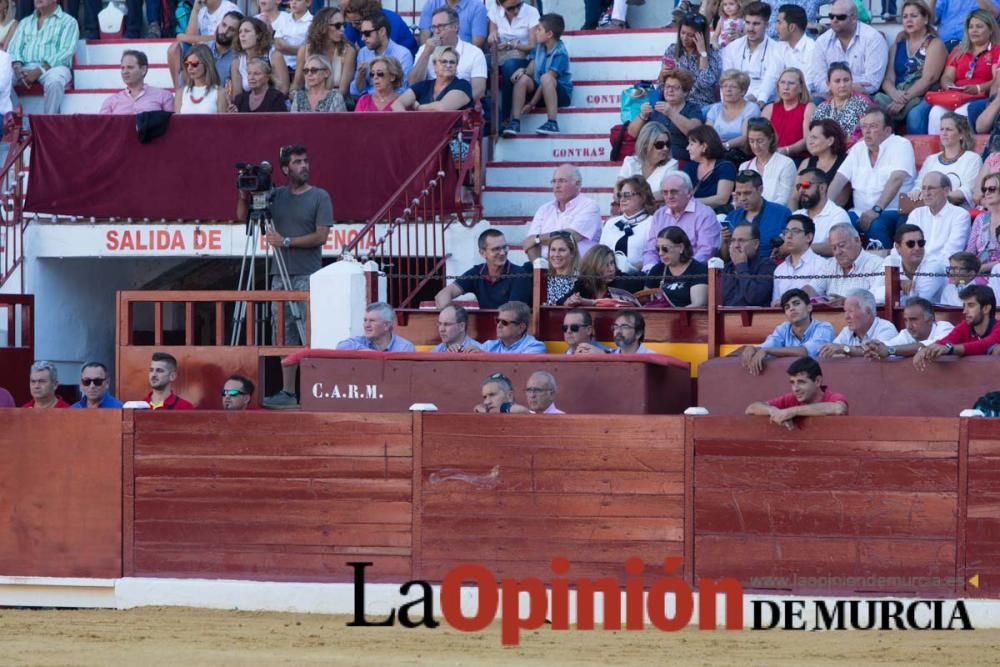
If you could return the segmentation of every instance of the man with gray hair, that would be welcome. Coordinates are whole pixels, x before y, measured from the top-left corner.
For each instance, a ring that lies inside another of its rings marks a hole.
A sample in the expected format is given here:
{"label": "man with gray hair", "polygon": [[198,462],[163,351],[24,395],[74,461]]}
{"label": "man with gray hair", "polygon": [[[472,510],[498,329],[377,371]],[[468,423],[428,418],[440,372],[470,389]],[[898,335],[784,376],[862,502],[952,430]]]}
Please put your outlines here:
{"label": "man with gray hair", "polygon": [[603,223],[597,201],[581,194],[582,178],[580,170],[572,164],[562,164],[555,170],[551,182],[554,199],[539,208],[530,223],[527,234],[522,243],[523,250],[531,260],[548,255],[548,246],[552,239],[554,232],[564,231],[571,232],[577,243],[580,257],[599,242]]}
{"label": "man with gray hair", "polygon": [[955,328],[950,322],[936,319],[933,303],[923,298],[917,297],[908,300],[903,311],[904,329],[900,330],[897,336],[886,342],[871,340],[864,344],[865,356],[871,359],[883,359],[894,356],[903,357],[912,357],[922,347],[932,344],[948,335]]}
{"label": "man with gray hair", "polygon": [[460,17],[456,10],[446,5],[433,11],[429,26],[434,33],[427,38],[417,52],[407,80],[411,86],[423,81],[437,79],[430,57],[439,46],[452,46],[459,56],[456,74],[456,78],[468,81],[472,87],[473,101],[479,101],[485,93],[488,70],[484,52],[474,44],[460,38]]}
{"label": "man with gray hair", "polygon": [[502,373],[497,372],[490,375],[482,383],[481,388],[482,402],[474,406],[474,412],[481,413],[519,413],[526,414],[530,412],[525,406],[520,405],[515,402],[513,384],[509,378]]}
{"label": "man with gray hair", "polygon": [[[926,243],[924,250],[927,257],[936,259],[943,263],[947,262],[949,257],[955,253],[965,250],[971,228],[970,216],[967,210],[953,203],[953,194],[957,194],[959,199],[966,199],[965,192],[971,189],[972,183],[953,191],[951,180],[946,174],[936,172],[929,172],[923,177],[920,190],[911,193],[910,197],[915,199],[915,193],[925,205],[912,210],[906,220],[907,224],[918,226],[923,232]],[[967,199],[971,205],[971,193]]]}
{"label": "man with gray hair", "polygon": [[336,347],[337,350],[393,352],[415,352],[416,348],[411,342],[394,334],[395,315],[394,308],[385,302],[375,302],[366,307],[363,323],[364,335],[350,337],[339,342]]}
{"label": "man with gray hair", "polygon": [[480,352],[481,348],[479,343],[467,334],[467,324],[468,316],[467,312],[463,307],[455,305],[449,305],[441,309],[438,318],[438,331],[441,342],[431,352],[450,352],[473,353]]}
{"label": "man with gray hair", "polygon": [[829,241],[834,256],[826,260],[819,274],[826,277],[813,279],[802,288],[812,297],[825,296],[830,305],[841,306],[844,302],[844,298],[851,289],[864,289],[874,296],[877,305],[882,305],[885,299],[885,286],[883,260],[872,253],[862,250],[860,235],[853,225],[846,223],[839,223],[830,228]]}
{"label": "man with gray hair", "polygon": [[885,342],[893,339],[899,333],[891,322],[877,317],[875,297],[865,289],[853,289],[848,291],[844,300],[844,309],[846,325],[834,340],[821,348],[818,355],[822,358],[849,357],[862,357],[865,353],[865,344],[874,340]]}
{"label": "man with gray hair", "polygon": [[482,344],[482,351],[487,353],[510,354],[544,354],[546,351],[545,344],[526,332],[531,316],[531,310],[526,303],[516,301],[510,301],[499,308],[496,323],[497,338],[486,342]]}
{"label": "man with gray hair", "polygon": [[702,262],[706,261],[719,250],[721,242],[721,226],[713,210],[693,197],[694,188],[690,177],[684,171],[672,170],[664,173],[661,182],[661,188],[664,198],[664,205],[654,213],[647,238],[643,255],[643,270],[647,271],[660,261],[656,249],[657,236],[665,227],[676,226],[682,229],[690,239],[694,252],[694,259]]}
{"label": "man with gray hair", "polygon": [[557,408],[554,402],[557,389],[555,377],[550,373],[543,371],[537,371],[530,376],[527,382],[525,391],[527,400],[527,406],[532,414],[566,414]]}
{"label": "man with gray hair", "polygon": [[813,94],[822,97],[830,94],[827,79],[828,68],[833,62],[847,62],[853,77],[855,94],[872,95],[880,89],[888,61],[889,50],[885,37],[877,30],[859,21],[857,8],[853,0],[836,0],[829,13],[831,29],[817,38],[807,75],[808,85]]}
{"label": "man with gray hair", "polygon": [[20,407],[25,408],[70,408],[69,404],[55,394],[58,383],[58,375],[56,367],[52,363],[45,361],[36,361],[31,365],[29,379],[29,388],[32,399]]}

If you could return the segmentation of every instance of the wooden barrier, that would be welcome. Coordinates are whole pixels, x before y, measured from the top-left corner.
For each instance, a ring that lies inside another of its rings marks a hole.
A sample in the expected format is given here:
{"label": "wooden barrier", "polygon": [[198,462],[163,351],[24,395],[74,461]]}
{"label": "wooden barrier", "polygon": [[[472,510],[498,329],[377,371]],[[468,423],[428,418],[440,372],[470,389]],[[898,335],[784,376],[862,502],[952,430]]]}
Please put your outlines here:
{"label": "wooden barrier", "polygon": [[122,429],[121,412],[113,410],[39,410],[0,409],[0,526],[0,575],[114,578],[122,576]]}
{"label": "wooden barrier", "polygon": [[646,579],[660,575],[665,556],[684,556],[684,579],[737,577],[748,590],[809,594],[1000,597],[1000,472],[1000,423],[995,420],[832,417],[803,420],[792,433],[761,418],[653,416],[544,416],[440,414],[350,415],[269,413],[70,411],[52,413],[6,410],[0,444],[0,516],[10,528],[0,539],[0,575],[197,577],[290,581],[351,581],[350,561],[371,561],[367,579],[398,582],[416,577],[437,581],[458,562],[480,562],[499,576],[548,578],[551,558],[563,555],[572,562],[571,577],[624,576],[624,559],[635,555],[647,562]]}
{"label": "wooden barrier", "polygon": [[3,323],[0,333],[0,386],[8,390],[19,406],[31,399],[28,387],[28,379],[34,358],[34,297],[29,295],[2,294],[0,298],[0,319]]}

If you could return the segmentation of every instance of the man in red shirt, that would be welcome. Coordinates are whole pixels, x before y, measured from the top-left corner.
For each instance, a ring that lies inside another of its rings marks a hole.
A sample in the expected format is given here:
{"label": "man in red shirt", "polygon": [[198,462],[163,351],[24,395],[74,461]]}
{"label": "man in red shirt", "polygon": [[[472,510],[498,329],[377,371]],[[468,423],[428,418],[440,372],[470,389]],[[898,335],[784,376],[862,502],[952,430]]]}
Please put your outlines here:
{"label": "man in red shirt", "polygon": [[188,410],[193,409],[193,405],[184,399],[177,396],[173,391],[173,385],[177,377],[177,361],[171,354],[160,352],[154,352],[152,357],[149,369],[149,383],[152,391],[146,396],[145,400],[153,410],[163,409],[168,410]]}
{"label": "man in red shirt", "polygon": [[935,361],[943,355],[967,356],[971,355],[1000,354],[1000,326],[996,326],[995,314],[996,306],[996,297],[991,287],[984,285],[970,285],[961,290],[959,297],[963,302],[963,311],[964,321],[958,324],[949,334],[932,344],[920,348],[915,354],[913,364],[920,371],[926,370],[928,362]]}
{"label": "man in red shirt", "polygon": [[790,430],[794,429],[794,418],[808,416],[847,415],[848,403],[846,397],[830,390],[822,384],[822,373],[820,365],[812,357],[802,357],[793,362],[787,369],[792,392],[772,399],[766,402],[753,402],[746,410],[747,415],[769,416],[773,423],[784,426]]}
{"label": "man in red shirt", "polygon": [[69,404],[55,394],[58,383],[57,371],[55,366],[49,362],[43,361],[37,361],[31,365],[29,380],[29,388],[32,400],[24,404],[21,408],[69,408]]}

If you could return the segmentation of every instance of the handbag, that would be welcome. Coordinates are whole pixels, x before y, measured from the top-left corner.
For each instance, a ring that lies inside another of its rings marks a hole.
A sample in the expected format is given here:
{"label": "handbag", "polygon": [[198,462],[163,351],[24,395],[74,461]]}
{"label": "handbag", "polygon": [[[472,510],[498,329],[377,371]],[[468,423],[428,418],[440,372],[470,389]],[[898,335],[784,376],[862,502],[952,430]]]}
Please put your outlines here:
{"label": "handbag", "polygon": [[933,106],[940,106],[953,111],[969,102],[985,98],[986,94],[970,94],[957,90],[939,90],[926,92],[924,98],[927,102]]}
{"label": "handbag", "polygon": [[639,115],[642,105],[648,102],[650,93],[654,87],[652,81],[639,81],[634,85],[622,90],[620,105],[621,110],[620,115],[622,123],[627,125]]}
{"label": "handbag", "polygon": [[612,161],[617,162],[635,153],[635,138],[630,135],[627,131],[627,124],[614,125],[610,130],[610,135],[609,139],[612,148],[610,157]]}

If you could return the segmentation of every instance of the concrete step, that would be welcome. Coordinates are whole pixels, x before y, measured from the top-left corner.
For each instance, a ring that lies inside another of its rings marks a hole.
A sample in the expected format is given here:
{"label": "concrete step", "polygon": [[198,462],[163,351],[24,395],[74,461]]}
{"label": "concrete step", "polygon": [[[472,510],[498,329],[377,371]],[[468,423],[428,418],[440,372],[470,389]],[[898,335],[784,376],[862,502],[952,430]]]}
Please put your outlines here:
{"label": "concrete step", "polygon": [[165,65],[167,61],[167,48],[176,40],[168,39],[146,40],[94,40],[78,42],[76,53],[76,63],[83,65],[119,65],[122,53],[126,50],[132,49],[144,52],[151,64],[160,64]]}
{"label": "concrete step", "polygon": [[575,31],[566,33],[563,38],[564,42],[572,60],[588,57],[598,57],[607,58],[612,57],[656,54],[661,56],[669,45],[676,42],[676,31],[652,28],[623,31],[604,30],[592,31]]}
{"label": "concrete step", "polygon": [[524,134],[511,138],[500,138],[495,146],[494,159],[499,162],[546,162],[554,164],[565,162],[581,163],[588,162],[601,162],[610,160],[611,145],[609,140],[608,127],[603,132],[588,134],[564,134],[547,136],[532,134]]}
{"label": "concrete step", "polygon": [[609,59],[605,56],[578,57],[570,50],[571,63],[570,68],[573,80],[589,81],[620,80],[628,77],[634,80],[654,80],[659,76],[662,50],[658,53],[650,55],[635,55],[616,57]]}
{"label": "concrete step", "polygon": [[571,100],[573,107],[582,108],[598,108],[603,107],[620,108],[621,91],[636,82],[624,79],[611,81],[575,81],[573,93]]}
{"label": "concrete step", "polygon": [[[540,188],[523,187],[519,188],[501,188],[484,191],[482,201],[485,216],[488,220],[491,216],[510,217],[520,216],[530,220],[539,207],[552,200],[552,195],[548,188]],[[607,214],[610,209],[613,189],[609,187],[605,188],[590,188],[584,187],[583,193],[597,201],[603,215]]]}
{"label": "concrete step", "polygon": [[[562,134],[592,134],[607,133],[613,125],[620,123],[620,110],[616,107],[581,108],[568,107],[559,110],[557,120]],[[521,122],[521,133],[533,133],[539,127],[547,121],[547,115],[542,111],[535,111],[522,117]]]}
{"label": "concrete step", "polygon": [[[500,187],[532,187],[548,188],[556,163],[552,162],[494,162],[487,165],[485,182],[488,189]],[[613,186],[620,168],[620,164],[609,162],[593,162],[580,165],[584,186],[602,187]]]}
{"label": "concrete step", "polygon": [[[79,91],[96,89],[97,90],[120,89],[124,87],[121,78],[119,64],[112,65],[83,65],[75,67],[73,71],[74,79],[74,88]],[[172,84],[167,65],[150,65],[145,81],[149,85],[172,90]]]}

